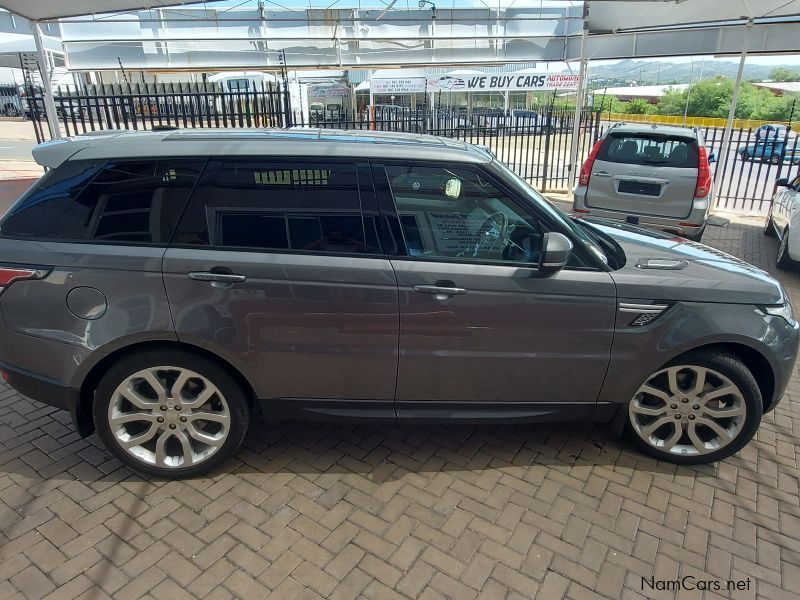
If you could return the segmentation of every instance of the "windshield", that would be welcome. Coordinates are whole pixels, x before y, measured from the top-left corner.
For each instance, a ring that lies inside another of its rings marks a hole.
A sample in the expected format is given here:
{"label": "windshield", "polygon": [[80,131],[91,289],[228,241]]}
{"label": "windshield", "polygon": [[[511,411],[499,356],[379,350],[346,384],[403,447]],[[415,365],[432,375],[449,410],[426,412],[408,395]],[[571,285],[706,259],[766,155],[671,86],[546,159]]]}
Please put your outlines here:
{"label": "windshield", "polygon": [[698,168],[698,153],[696,144],[694,140],[681,136],[646,133],[627,133],[619,132],[608,135],[597,156],[597,160],[616,163],[631,164],[648,164],[680,168]]}
{"label": "windshield", "polygon": [[503,174],[514,181],[519,189],[524,192],[533,203],[554,219],[565,226],[579,240],[589,253],[604,264],[609,266],[609,259],[602,247],[598,244],[594,236],[588,234],[584,226],[569,218],[535,190],[523,179],[499,161],[495,160],[491,163],[498,168]]}

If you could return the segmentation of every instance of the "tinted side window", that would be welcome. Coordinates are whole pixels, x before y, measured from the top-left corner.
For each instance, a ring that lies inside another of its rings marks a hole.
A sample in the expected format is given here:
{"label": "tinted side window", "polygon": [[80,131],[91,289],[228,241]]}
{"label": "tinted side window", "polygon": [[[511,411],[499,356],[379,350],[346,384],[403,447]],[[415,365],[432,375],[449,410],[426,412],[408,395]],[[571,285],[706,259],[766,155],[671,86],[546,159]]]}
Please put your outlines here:
{"label": "tinted side window", "polygon": [[630,164],[642,164],[681,168],[696,168],[698,164],[698,153],[695,141],[685,137],[644,134],[612,134],[607,137],[598,154],[597,159],[603,161]]}
{"label": "tinted side window", "polygon": [[[34,235],[38,237],[113,243],[117,242],[164,243],[168,241],[203,166],[203,160],[171,160],[157,161],[123,161],[108,163],[102,168],[97,165],[64,165],[65,172],[78,171],[73,176],[63,178],[59,175],[57,183],[45,182],[40,192],[26,199],[2,226],[2,232],[17,235]],[[31,222],[42,217],[42,224],[31,227]]]}
{"label": "tinted side window", "polygon": [[529,264],[538,262],[542,242],[543,225],[522,210],[516,203],[481,174],[470,169],[454,167],[406,165],[386,165],[385,170],[400,218],[400,222],[409,255],[422,258],[460,260],[512,261]]}
{"label": "tinted side window", "polygon": [[102,169],[103,163],[80,161],[70,161],[45,174],[8,213],[0,226],[0,230],[4,234],[18,236],[43,237],[50,230],[51,226],[73,201],[81,191]]}
{"label": "tinted side window", "polygon": [[351,164],[253,162],[231,159],[214,165],[200,184],[174,240],[176,244],[207,245],[217,247],[302,251],[328,253],[366,253],[365,240],[356,167]]}

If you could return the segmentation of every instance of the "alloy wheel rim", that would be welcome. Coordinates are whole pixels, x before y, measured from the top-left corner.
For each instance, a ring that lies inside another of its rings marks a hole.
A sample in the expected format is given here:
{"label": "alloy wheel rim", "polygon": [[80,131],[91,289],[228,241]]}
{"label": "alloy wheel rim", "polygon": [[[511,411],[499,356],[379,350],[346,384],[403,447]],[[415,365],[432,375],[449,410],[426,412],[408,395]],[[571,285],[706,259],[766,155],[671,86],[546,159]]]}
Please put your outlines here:
{"label": "alloy wheel rim", "polygon": [[655,449],[674,455],[703,455],[720,450],[735,440],[741,431],[746,418],[746,404],[741,390],[726,376],[710,368],[693,365],[676,365],[657,371],[640,387],[629,406],[629,418],[635,432],[646,443]]}
{"label": "alloy wheel rim", "polygon": [[114,391],[108,410],[108,424],[118,445],[127,453],[143,463],[162,468],[172,469],[189,467],[206,461],[217,452],[227,439],[230,428],[230,410],[222,393],[210,380],[191,370],[172,366],[158,366],[139,371],[126,378]]}

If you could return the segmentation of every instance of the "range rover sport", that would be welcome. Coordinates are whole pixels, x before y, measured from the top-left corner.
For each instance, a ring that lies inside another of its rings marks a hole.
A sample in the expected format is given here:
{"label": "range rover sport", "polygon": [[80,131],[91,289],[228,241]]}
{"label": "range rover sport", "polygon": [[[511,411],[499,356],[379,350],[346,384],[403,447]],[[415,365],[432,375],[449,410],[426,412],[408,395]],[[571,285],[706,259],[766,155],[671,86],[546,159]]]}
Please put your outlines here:
{"label": "range rover sport", "polygon": [[108,132],[41,144],[32,153],[49,171],[9,211],[0,224],[0,369],[9,384],[29,397],[69,411],[82,436],[96,430],[110,451],[132,469],[162,477],[184,477],[207,471],[230,457],[241,443],[257,403],[267,420],[291,418],[485,423],[580,419],[613,423],[641,450],[675,463],[715,462],[736,452],[754,436],[763,413],[774,409],[788,382],[798,347],[798,327],[782,286],[763,271],[703,245],[621,223],[566,217],[481,147],[428,136],[323,130]]}

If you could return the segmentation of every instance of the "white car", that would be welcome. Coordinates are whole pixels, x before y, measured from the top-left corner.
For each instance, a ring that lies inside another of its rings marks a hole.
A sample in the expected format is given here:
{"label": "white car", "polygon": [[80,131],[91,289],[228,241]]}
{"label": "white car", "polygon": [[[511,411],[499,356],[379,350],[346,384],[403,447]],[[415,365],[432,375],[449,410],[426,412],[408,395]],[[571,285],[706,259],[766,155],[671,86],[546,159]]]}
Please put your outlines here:
{"label": "white car", "polygon": [[770,236],[778,235],[780,242],[776,259],[776,266],[783,269],[792,267],[800,258],[800,174],[792,179],[782,178],[776,180],[776,190],[765,225],[764,234]]}

